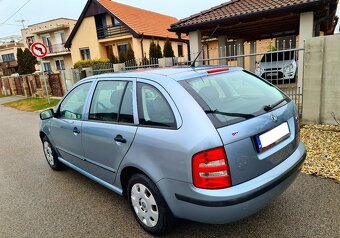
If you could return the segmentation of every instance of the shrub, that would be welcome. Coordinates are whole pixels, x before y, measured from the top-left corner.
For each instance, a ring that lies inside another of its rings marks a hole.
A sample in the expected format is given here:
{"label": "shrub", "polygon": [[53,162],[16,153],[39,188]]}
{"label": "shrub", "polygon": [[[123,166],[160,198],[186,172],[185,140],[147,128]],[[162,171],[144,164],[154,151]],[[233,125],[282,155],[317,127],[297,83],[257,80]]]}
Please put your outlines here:
{"label": "shrub", "polygon": [[111,61],[107,59],[94,59],[92,60],[81,60],[77,62],[74,64],[74,68],[83,68],[90,67],[96,64],[105,63],[107,63]]}
{"label": "shrub", "polygon": [[156,58],[162,58],[163,56],[162,52],[161,47],[159,44],[159,42],[157,42],[156,51]]}
{"label": "shrub", "polygon": [[167,38],[165,43],[163,51],[164,51],[164,57],[172,57],[176,56],[174,54],[173,48],[172,50],[172,45],[169,39]]}
{"label": "shrub", "polygon": [[109,58],[109,61],[114,64],[115,64],[119,63],[119,59],[113,54],[111,54]]}
{"label": "shrub", "polygon": [[134,52],[130,43],[128,44],[127,57],[126,55],[127,60],[135,60],[135,57]]}
{"label": "shrub", "polygon": [[155,58],[157,57],[157,53],[156,50],[157,52],[157,47],[153,39],[152,40],[150,44],[149,51],[149,57],[151,58]]}
{"label": "shrub", "polygon": [[26,48],[23,52],[21,48],[18,48],[17,53],[18,71],[19,74],[22,75],[26,74],[30,74],[36,71],[35,69],[35,65],[37,62],[36,57]]}
{"label": "shrub", "polygon": [[157,58],[155,59],[161,58],[163,57],[161,48],[158,42],[157,41],[157,46],[155,43],[153,39],[152,40],[150,44],[149,55],[150,59],[153,58]]}

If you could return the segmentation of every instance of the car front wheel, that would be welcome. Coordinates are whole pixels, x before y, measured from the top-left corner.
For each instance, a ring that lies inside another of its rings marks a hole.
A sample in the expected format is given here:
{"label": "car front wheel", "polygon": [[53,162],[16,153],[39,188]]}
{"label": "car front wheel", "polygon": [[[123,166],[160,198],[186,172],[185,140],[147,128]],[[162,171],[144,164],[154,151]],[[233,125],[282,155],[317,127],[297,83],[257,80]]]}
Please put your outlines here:
{"label": "car front wheel", "polygon": [[134,174],[130,179],[128,183],[128,196],[129,204],[134,215],[137,221],[143,229],[150,233],[154,235],[161,235],[170,232],[175,223],[175,219],[172,214],[161,194],[156,186],[147,176],[140,174]]}
{"label": "car front wheel", "polygon": [[54,170],[60,170],[64,168],[63,164],[58,160],[58,157],[56,152],[54,148],[46,136],[45,136],[42,141],[43,145],[43,149],[45,157],[50,167]]}

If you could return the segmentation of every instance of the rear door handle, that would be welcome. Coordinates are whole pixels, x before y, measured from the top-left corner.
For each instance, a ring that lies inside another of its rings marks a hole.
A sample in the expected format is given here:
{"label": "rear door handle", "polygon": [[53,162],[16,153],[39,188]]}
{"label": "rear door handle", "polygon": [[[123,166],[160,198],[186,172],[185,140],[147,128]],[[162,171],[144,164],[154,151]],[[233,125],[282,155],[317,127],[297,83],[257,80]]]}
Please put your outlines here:
{"label": "rear door handle", "polygon": [[76,136],[77,135],[80,134],[80,130],[76,127],[74,127],[73,132]]}
{"label": "rear door handle", "polygon": [[125,138],[122,137],[122,135],[117,135],[114,139],[116,142],[125,143],[127,142]]}

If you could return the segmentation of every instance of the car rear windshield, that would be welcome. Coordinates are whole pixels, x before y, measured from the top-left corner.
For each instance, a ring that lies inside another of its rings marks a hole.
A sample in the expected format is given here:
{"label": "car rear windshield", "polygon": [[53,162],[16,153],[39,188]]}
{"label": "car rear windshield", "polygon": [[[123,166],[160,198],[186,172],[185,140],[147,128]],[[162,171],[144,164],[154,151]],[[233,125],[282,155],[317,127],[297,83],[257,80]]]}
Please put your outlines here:
{"label": "car rear windshield", "polygon": [[213,75],[200,78],[187,80],[181,83],[203,108],[216,127],[220,127],[246,120],[265,113],[267,112],[266,106],[274,105],[277,106],[287,102],[284,100],[286,96],[274,86],[263,80],[245,71],[235,71],[226,73]]}
{"label": "car rear windshield", "polygon": [[285,52],[273,53],[268,53],[266,54],[262,57],[261,62],[281,61],[289,60],[293,60],[295,57],[295,52],[293,51],[289,51]]}

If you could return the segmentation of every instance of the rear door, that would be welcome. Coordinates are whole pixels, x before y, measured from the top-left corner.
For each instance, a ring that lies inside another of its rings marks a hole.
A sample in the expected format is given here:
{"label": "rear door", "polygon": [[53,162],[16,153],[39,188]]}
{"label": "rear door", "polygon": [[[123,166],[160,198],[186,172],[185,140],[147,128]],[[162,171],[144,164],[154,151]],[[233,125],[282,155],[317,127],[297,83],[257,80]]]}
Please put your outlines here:
{"label": "rear door", "polygon": [[81,136],[82,121],[84,118],[84,107],[92,82],[88,82],[78,86],[71,91],[63,100],[58,109],[57,114],[51,121],[51,134],[56,148],[63,159],[72,164],[86,171],[87,171],[87,164],[84,160],[83,155],[83,149],[82,145]]}
{"label": "rear door", "polygon": [[89,172],[100,179],[112,184],[115,178],[115,174],[122,160],[130,147],[135,135],[137,128],[134,122],[134,109],[135,95],[134,91],[135,79],[114,79],[98,81],[91,103],[89,107],[88,120],[84,121],[82,127],[82,139],[85,157],[89,164]]}

